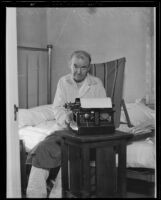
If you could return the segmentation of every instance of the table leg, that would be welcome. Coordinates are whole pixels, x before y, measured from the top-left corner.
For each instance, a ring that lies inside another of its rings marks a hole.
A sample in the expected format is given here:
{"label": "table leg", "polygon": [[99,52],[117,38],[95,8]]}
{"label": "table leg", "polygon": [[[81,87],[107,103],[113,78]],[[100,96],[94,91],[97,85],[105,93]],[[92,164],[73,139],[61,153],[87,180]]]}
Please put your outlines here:
{"label": "table leg", "polygon": [[118,190],[117,189],[118,195],[118,196],[124,198],[122,197],[126,197],[126,143],[125,141],[121,141],[120,145],[118,145],[118,176],[117,178],[118,182],[117,186]]}
{"label": "table leg", "polygon": [[83,147],[81,149],[81,153],[82,169],[82,184],[81,197],[85,198],[90,197],[90,150],[87,146],[83,145]]}
{"label": "table leg", "polygon": [[73,145],[69,145],[69,172],[70,186],[70,190],[73,195],[80,196],[81,184],[81,175],[82,177],[81,170],[81,151],[80,147],[78,147]]}
{"label": "table leg", "polygon": [[62,197],[65,198],[66,196],[66,192],[68,191],[69,187],[68,172],[68,148],[67,144],[64,143],[64,140],[62,140],[61,145],[61,150],[62,148],[61,154],[62,152],[61,159],[61,169],[62,177],[61,175],[62,183]]}
{"label": "table leg", "polygon": [[96,151],[96,192],[97,197],[103,198],[108,197],[114,197],[116,193],[116,169],[115,156],[115,152],[112,144],[107,147],[105,148],[97,148]]}

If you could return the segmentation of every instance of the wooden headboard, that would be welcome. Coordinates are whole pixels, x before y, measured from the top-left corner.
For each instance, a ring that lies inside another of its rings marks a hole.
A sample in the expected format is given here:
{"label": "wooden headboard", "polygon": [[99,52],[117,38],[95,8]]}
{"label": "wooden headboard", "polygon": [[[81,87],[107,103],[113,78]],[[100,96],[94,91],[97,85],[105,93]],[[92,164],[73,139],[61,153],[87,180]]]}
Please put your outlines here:
{"label": "wooden headboard", "polygon": [[52,45],[47,45],[47,47],[45,48],[31,47],[22,46],[18,46],[18,81],[19,101],[19,107],[22,108],[28,108],[51,103],[51,63],[52,49]]}
{"label": "wooden headboard", "polygon": [[124,72],[125,64],[126,60],[124,56],[123,58],[121,58],[103,63],[93,64],[91,64],[91,69],[90,73],[100,78],[102,81],[106,90],[106,93],[108,97],[111,97],[115,112],[114,115],[114,121],[116,129],[120,124],[120,119],[121,111],[123,88]]}

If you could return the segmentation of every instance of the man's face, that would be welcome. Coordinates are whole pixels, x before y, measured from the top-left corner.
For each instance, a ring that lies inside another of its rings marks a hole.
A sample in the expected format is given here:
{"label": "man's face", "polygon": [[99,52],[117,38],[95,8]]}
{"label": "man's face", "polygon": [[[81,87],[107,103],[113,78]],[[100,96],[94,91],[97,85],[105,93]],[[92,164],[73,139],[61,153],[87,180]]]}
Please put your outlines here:
{"label": "man's face", "polygon": [[76,82],[80,82],[84,80],[85,79],[87,74],[89,70],[89,59],[87,57],[83,56],[80,58],[79,58],[75,56],[73,56],[73,58],[71,60],[71,65],[70,65],[73,78]]}

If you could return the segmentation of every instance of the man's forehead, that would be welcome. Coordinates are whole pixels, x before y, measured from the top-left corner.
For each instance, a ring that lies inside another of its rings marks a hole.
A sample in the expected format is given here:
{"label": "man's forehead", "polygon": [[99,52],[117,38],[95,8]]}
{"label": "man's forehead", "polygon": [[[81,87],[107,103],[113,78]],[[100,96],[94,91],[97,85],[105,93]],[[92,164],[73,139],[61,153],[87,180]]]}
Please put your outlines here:
{"label": "man's forehead", "polygon": [[89,60],[86,56],[82,55],[80,56],[73,56],[72,61],[74,63],[84,63],[88,64],[89,62]]}

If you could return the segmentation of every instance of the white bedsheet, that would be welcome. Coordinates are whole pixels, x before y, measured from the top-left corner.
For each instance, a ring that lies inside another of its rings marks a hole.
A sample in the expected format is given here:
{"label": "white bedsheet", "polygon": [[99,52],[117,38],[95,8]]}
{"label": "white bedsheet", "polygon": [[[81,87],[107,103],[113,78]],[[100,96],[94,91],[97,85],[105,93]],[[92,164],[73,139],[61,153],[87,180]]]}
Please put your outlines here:
{"label": "white bedsheet", "polygon": [[[156,153],[154,138],[148,138],[143,140],[137,141],[135,141],[127,146],[127,167],[134,167],[141,168],[139,167],[148,168],[155,168],[156,158]],[[140,125],[130,128],[125,124],[121,124],[119,128],[116,130],[118,130],[135,134],[151,132],[151,128],[155,128],[148,123],[150,122],[145,122],[147,123],[143,123]]]}
{"label": "white bedsheet", "polygon": [[52,121],[45,121],[35,126],[26,126],[22,128],[19,129],[19,139],[22,139],[24,141],[26,150],[28,152],[30,150],[41,141],[47,136],[57,130],[63,129],[57,124],[55,120],[50,120]]}
{"label": "white bedsheet", "polygon": [[131,144],[127,145],[127,167],[145,168],[151,168],[155,169],[155,163],[156,159],[155,154],[155,147],[154,140],[150,139],[152,138],[147,138],[146,140],[136,141]]}

